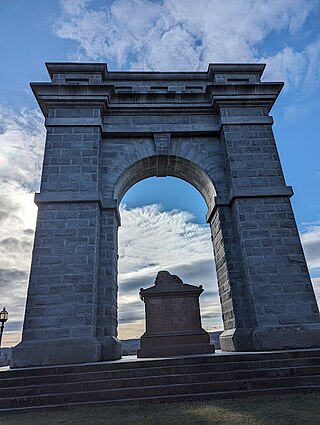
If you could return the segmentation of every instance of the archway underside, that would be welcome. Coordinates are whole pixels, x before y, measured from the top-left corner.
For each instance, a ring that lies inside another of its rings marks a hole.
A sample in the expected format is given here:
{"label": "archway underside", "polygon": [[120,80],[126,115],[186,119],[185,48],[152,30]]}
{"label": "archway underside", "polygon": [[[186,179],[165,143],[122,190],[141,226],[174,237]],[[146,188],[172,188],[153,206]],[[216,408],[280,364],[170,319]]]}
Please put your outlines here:
{"label": "archway underside", "polygon": [[206,172],[198,165],[184,158],[172,155],[167,156],[156,155],[144,158],[136,162],[125,171],[118,180],[115,186],[113,198],[117,200],[118,205],[120,203],[123,196],[133,185],[142,180],[151,177],[161,177],[170,176],[179,178],[189,183],[198,190],[203,197],[209,209],[213,207],[216,194],[216,190],[212,181]]}

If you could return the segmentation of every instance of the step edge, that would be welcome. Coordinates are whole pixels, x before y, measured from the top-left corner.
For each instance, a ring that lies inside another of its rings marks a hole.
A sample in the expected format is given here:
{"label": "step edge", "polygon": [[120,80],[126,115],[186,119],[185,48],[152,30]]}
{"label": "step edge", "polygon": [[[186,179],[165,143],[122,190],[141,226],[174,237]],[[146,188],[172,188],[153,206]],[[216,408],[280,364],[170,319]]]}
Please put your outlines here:
{"label": "step edge", "polygon": [[235,397],[242,398],[243,396],[247,396],[269,392],[274,393],[280,392],[285,393],[289,393],[294,391],[301,392],[312,392],[320,390],[320,385],[304,385],[306,386],[282,387],[248,390],[235,391],[223,392],[193,393],[189,394],[156,396],[148,397],[142,397],[126,399],[120,399],[106,400],[82,402],[78,402],[52,405],[44,405],[15,408],[0,408],[0,413],[15,413],[29,412],[33,410],[63,408],[71,408],[77,406],[84,406],[102,404],[118,404],[146,402],[146,401],[155,402],[162,402],[169,401],[175,398],[188,400],[192,399],[207,398],[219,398],[215,396],[222,396],[221,398]]}
{"label": "step edge", "polygon": [[[126,390],[138,390],[142,389],[146,390],[151,389],[179,387],[187,387],[198,385],[212,384],[212,381],[204,381],[206,382],[196,383],[168,384],[156,385],[141,387],[118,388],[114,389],[108,389],[88,391],[78,391],[71,394],[90,394],[99,393],[107,391],[118,392]],[[283,378],[288,379],[295,379],[300,378],[294,375],[290,377],[280,377],[266,378],[250,379],[236,380],[224,381],[220,381],[220,383],[225,382],[231,383],[235,383],[261,381],[273,380],[281,381]],[[47,394],[41,394],[33,396],[23,396],[20,398],[27,399],[42,398],[52,396],[52,392]],[[10,397],[6,398],[2,398],[0,401],[3,402],[9,401],[13,399],[17,400],[21,397]],[[54,396],[66,396],[70,395],[70,393],[54,393]],[[309,378],[315,378],[314,375],[304,375],[300,377],[302,378],[306,379]],[[317,375],[316,377],[320,377]]]}
{"label": "step edge", "polygon": [[[20,369],[14,369],[11,371],[0,372],[0,384],[2,380],[8,380],[32,378],[42,377],[40,378],[56,376],[55,377],[70,375],[76,375],[106,372],[114,373],[128,371],[126,372],[140,370],[138,371],[156,369],[158,370],[161,369],[183,367],[191,367],[207,365],[215,364],[218,365],[242,365],[243,363],[251,365],[262,360],[253,360],[255,361],[237,362],[220,362],[216,363],[210,362],[196,363],[184,365],[174,365],[162,366],[156,367],[156,366],[144,368],[129,368],[104,370],[76,372],[67,372],[63,374],[34,375],[30,375],[11,377],[8,375],[1,378],[1,373],[12,373]],[[320,356],[318,357],[293,358],[287,359],[281,359],[276,361],[292,361],[297,359],[302,360],[308,359],[312,360],[320,359]],[[266,360],[264,361],[274,362],[275,358],[271,360]]]}
{"label": "step edge", "polygon": [[[105,379],[99,380],[85,380],[81,381],[61,382],[56,382],[49,384],[27,384],[29,389],[36,388],[56,386],[61,386],[73,384],[75,385],[100,383],[105,381],[114,383],[137,380],[142,379],[152,379],[170,377],[170,378],[179,377],[186,375],[186,373],[174,373],[176,374],[153,375],[133,377]],[[196,372],[188,374],[188,376],[199,375],[203,375],[232,374],[236,374],[240,372],[246,373],[255,372],[272,372],[287,371],[293,369],[304,370],[302,369],[310,368],[319,369],[319,373],[311,375],[293,375],[298,377],[303,376],[316,376],[320,375],[320,363],[319,365],[305,366],[298,366],[292,367],[292,366],[280,368],[267,368],[249,369],[245,369],[233,371],[225,371],[217,372],[219,371],[209,372]],[[22,384],[21,386],[12,386],[0,388],[0,390],[12,390],[24,388]],[[289,376],[283,376],[279,377],[272,377],[272,379],[277,378],[284,378]],[[242,379],[236,380],[231,379],[226,382],[239,381]],[[223,378],[218,382],[224,382]]]}

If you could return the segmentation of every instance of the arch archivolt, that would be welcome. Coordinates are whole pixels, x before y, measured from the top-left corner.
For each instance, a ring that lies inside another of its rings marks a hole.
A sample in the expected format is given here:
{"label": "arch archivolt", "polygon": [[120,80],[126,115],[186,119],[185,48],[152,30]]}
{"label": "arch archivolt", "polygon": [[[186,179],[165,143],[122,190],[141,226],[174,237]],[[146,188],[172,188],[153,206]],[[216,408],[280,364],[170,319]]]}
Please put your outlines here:
{"label": "arch archivolt", "polygon": [[[184,158],[173,156],[167,156],[168,165],[167,176],[176,177],[188,182],[200,192],[209,208],[211,207],[212,203],[216,196],[216,191],[213,182],[205,171],[199,166]],[[126,170],[122,174],[117,181],[114,187],[113,197],[120,203],[123,196],[134,184],[144,179],[158,175],[157,170],[159,161],[162,161],[156,156],[152,156],[138,161],[133,164]]]}
{"label": "arch archivolt", "polygon": [[199,191],[207,204],[208,210],[212,210],[216,197],[224,197],[227,192],[227,178],[225,172],[225,162],[220,147],[219,139],[213,136],[204,137],[186,137],[172,138],[165,152],[157,152],[156,144],[152,138],[126,140],[122,139],[114,140],[112,144],[106,140],[102,161],[107,164],[107,169],[112,171],[107,178],[102,177],[103,196],[108,199],[115,200],[117,206],[128,189],[138,182],[149,177],[161,177],[170,176],[179,178],[189,183]]}

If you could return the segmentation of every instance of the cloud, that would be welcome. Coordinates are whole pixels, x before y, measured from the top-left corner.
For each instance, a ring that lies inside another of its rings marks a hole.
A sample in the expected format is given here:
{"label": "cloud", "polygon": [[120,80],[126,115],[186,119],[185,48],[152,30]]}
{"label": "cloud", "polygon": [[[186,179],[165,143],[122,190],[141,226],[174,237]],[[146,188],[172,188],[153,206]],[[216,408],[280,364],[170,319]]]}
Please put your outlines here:
{"label": "cloud", "polygon": [[[141,208],[128,209],[123,205],[121,209],[121,215],[123,223],[130,221],[130,232],[128,233],[120,228],[119,236],[122,241],[122,246],[120,252],[120,257],[124,259],[121,265],[121,273],[125,275],[129,270],[130,273],[140,271],[142,266],[149,268],[156,269],[166,264],[167,266],[174,267],[186,259],[179,254],[179,250],[186,249],[186,251],[183,255],[188,255],[188,262],[197,261],[213,257],[209,228],[192,222],[193,217],[189,212],[176,210],[168,211],[161,211],[160,205],[149,205]],[[151,257],[149,252],[153,246],[154,250]],[[143,239],[140,238],[143,232]],[[126,227],[124,223],[122,227]]]}
{"label": "cloud", "polygon": [[11,109],[0,105],[0,143],[1,147],[0,156],[0,181],[5,183],[10,182],[14,182],[19,185],[27,188],[32,191],[38,190],[39,186],[43,157],[45,134],[45,130],[43,124],[44,120],[39,110],[24,109],[17,113]]}
{"label": "cloud", "polygon": [[90,0],[65,0],[62,2],[62,6],[66,13],[76,16],[82,13],[89,2],[90,4]]}
{"label": "cloud", "polygon": [[316,271],[320,272],[320,223],[307,223],[309,224],[304,224],[304,228],[301,234],[301,238],[306,258],[308,266],[311,271]]}
{"label": "cloud", "polygon": [[[221,313],[214,269],[210,231],[207,226],[193,223],[191,214],[184,211],[162,211],[160,205],[150,205],[145,207],[130,209],[122,205],[121,209],[122,223],[119,234],[120,250],[119,273],[119,329],[121,338],[140,336],[144,331],[144,304],[139,298],[139,288],[152,286],[157,272],[162,269],[166,269],[182,278],[184,282],[204,286],[204,293],[200,296],[203,326],[209,330],[221,328]],[[6,193],[19,193],[18,197],[14,196],[14,204],[9,195],[4,201],[10,211],[14,210],[16,214],[2,214],[3,220],[0,224],[5,231],[0,242],[0,261],[1,303],[7,307],[11,314],[10,319],[11,324],[5,336],[5,344],[15,343],[20,336],[26,293],[33,235],[30,223],[24,211],[27,205],[32,206],[32,195],[24,190],[15,188],[14,192],[12,188]],[[320,266],[319,227],[315,224],[302,234],[302,238],[307,258],[311,271]],[[316,293],[320,296],[320,278],[314,278]]]}
{"label": "cloud", "polygon": [[[316,1],[288,0],[277,2],[269,0],[259,2],[252,0],[230,0],[227,8],[224,2],[213,0],[198,0],[196,8],[193,0],[166,0],[159,2],[148,0],[115,0],[108,6],[98,9],[92,1],[80,1],[79,7],[70,7],[71,1],[61,2],[64,12],[54,27],[54,33],[61,38],[73,40],[77,43],[78,50],[71,53],[71,58],[82,61],[86,60],[113,61],[119,68],[146,70],[206,70],[208,62],[261,62],[266,61],[268,65],[266,77],[273,80],[284,80],[294,88],[302,82],[309,86],[316,81],[319,74],[319,37],[306,45],[300,52],[289,45],[283,47],[284,42],[302,29],[307,19],[314,11],[317,6]],[[274,35],[278,36],[277,44],[278,50],[269,57],[259,52],[269,37]]]}
{"label": "cloud", "polygon": [[300,235],[308,267],[312,277],[313,275],[312,281],[319,308],[320,310],[320,276],[319,278],[320,270],[320,225],[319,221],[314,223],[304,223],[304,228]]}
{"label": "cloud", "polygon": [[4,344],[16,343],[20,336],[24,311],[35,223],[37,209],[33,202],[33,194],[39,187],[45,137],[42,117],[39,111],[26,109],[18,113],[10,109],[0,105],[0,142],[1,146],[0,159],[0,226],[1,230],[0,241],[0,307],[5,305],[10,315],[10,321],[6,326],[6,331],[4,335]]}
{"label": "cloud", "polygon": [[315,292],[318,302],[319,310],[320,308],[320,277],[316,278],[314,278],[312,279],[314,290],[315,288]]}
{"label": "cloud", "polygon": [[0,244],[0,307],[5,306],[9,312],[10,316],[10,322],[14,322],[16,327],[11,323],[10,328],[6,327],[6,332],[4,338],[4,344],[11,342],[16,342],[20,335],[23,319],[31,257],[36,214],[36,207],[33,202],[33,195],[25,189],[15,183],[2,183],[0,186],[0,225],[1,229]]}
{"label": "cloud", "polygon": [[320,62],[320,41],[316,41],[309,44],[301,51],[297,51],[291,47],[286,47],[276,54],[265,58],[261,58],[261,61],[268,64],[264,76],[264,80],[285,81],[288,87],[296,87],[301,86],[303,92],[307,92],[319,85],[320,70],[319,66]]}

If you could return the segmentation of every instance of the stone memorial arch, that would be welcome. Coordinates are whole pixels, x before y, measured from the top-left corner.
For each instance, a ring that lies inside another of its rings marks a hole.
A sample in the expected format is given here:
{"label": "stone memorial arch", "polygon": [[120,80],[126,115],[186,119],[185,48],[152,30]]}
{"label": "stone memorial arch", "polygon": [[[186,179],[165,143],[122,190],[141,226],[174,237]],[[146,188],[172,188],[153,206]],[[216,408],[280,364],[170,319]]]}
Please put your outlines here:
{"label": "stone memorial arch", "polygon": [[260,82],[264,64],[210,64],[207,72],[109,72],[105,64],[48,63],[47,68],[52,82],[30,84],[44,116],[47,134],[40,193],[35,194],[38,215],[22,341],[13,351],[13,367],[97,361],[120,358],[120,344],[117,338],[117,231],[120,224],[119,203],[127,190],[138,181],[151,176],[174,176],[187,181],[200,191],[208,207],[207,220],[210,224],[224,326],[221,342],[222,349],[229,351],[254,351],[320,346],[320,318],[290,202],[293,191],[285,182],[272,131],[272,117],[268,114],[282,87],[282,83]]}

